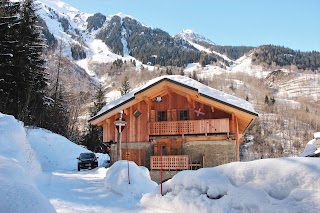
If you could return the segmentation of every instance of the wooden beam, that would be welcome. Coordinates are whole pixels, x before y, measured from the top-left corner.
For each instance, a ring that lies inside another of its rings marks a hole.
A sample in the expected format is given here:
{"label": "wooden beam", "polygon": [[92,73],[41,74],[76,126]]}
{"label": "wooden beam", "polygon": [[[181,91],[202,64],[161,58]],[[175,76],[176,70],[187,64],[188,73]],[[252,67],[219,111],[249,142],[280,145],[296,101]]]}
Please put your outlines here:
{"label": "wooden beam", "polygon": [[202,141],[226,141],[228,140],[227,135],[227,134],[225,135],[209,136],[202,136],[190,137],[186,137],[183,139],[187,142]]}
{"label": "wooden beam", "polygon": [[143,99],[147,105],[152,106],[154,106],[154,103],[149,97],[145,96],[144,95]]}
{"label": "wooden beam", "polygon": [[104,126],[103,127],[103,142],[107,142],[110,141],[110,119],[106,119],[105,122]]}
{"label": "wooden beam", "polygon": [[236,160],[239,161],[240,161],[240,149],[239,151],[240,147],[240,140],[239,136],[240,137],[239,133],[239,129],[238,120],[236,116],[235,117],[235,124],[236,136],[235,140],[236,138]]}
{"label": "wooden beam", "polygon": [[190,108],[195,108],[195,102],[189,94],[186,94],[186,98],[190,106]]}
{"label": "wooden beam", "polygon": [[213,105],[211,105],[211,110],[213,113],[215,109]]}
{"label": "wooden beam", "polygon": [[165,89],[169,97],[172,98],[172,90],[167,86],[166,85]]}
{"label": "wooden beam", "polygon": [[102,126],[104,123],[104,121],[102,121],[97,124],[95,125],[99,126]]}
{"label": "wooden beam", "polygon": [[187,93],[186,97],[189,104],[192,104],[193,101],[190,95],[188,94]]}

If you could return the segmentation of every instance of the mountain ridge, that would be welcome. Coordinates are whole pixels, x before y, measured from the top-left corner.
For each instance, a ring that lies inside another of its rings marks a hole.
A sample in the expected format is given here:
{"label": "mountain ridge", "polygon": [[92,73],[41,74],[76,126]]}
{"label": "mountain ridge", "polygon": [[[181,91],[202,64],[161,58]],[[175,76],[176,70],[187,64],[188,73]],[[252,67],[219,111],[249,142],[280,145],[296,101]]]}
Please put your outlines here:
{"label": "mountain ridge", "polygon": [[[49,31],[54,35],[56,39],[64,42],[65,49],[63,51],[66,56],[78,62],[85,70],[91,65],[79,61],[79,60],[98,55],[91,47],[95,39],[101,39],[107,46],[103,52],[110,52],[106,54],[104,61],[112,62],[118,59],[125,60],[135,60],[137,69],[143,65],[150,65],[186,67],[190,63],[199,63],[203,66],[210,64],[216,64],[225,68],[230,67],[235,63],[237,59],[250,52],[259,50],[268,45],[263,45],[258,47],[232,46],[221,46],[216,44],[203,36],[198,34],[191,30],[183,30],[175,36],[171,36],[166,32],[158,28],[152,28],[135,19],[131,16],[122,13],[106,16],[100,13],[92,14],[84,13],[65,3],[59,0],[52,1],[44,0],[38,0],[42,6],[42,10],[39,14],[49,26]],[[299,65],[298,68],[309,69],[311,65],[305,62],[305,65]],[[320,62],[315,61],[316,65],[312,65],[311,69],[315,70],[319,68]],[[265,62],[265,59],[259,61],[254,58],[253,62],[258,65]],[[283,56],[277,56],[273,58],[276,66],[280,64],[277,60]],[[90,73],[93,74],[94,70],[86,70]],[[320,58],[320,53],[315,55]],[[272,62],[265,63],[269,66]],[[275,45],[269,45],[270,48]],[[302,59],[306,61],[311,59]]]}
{"label": "mountain ridge", "polygon": [[[56,1],[41,0],[40,2],[49,2],[58,9],[54,12],[50,6],[44,6],[40,15],[45,20],[49,30],[57,39],[56,47],[62,46],[64,56],[84,69],[97,85],[102,82],[107,92],[107,101],[111,101],[120,96],[118,87],[124,76],[130,76],[129,80],[132,88],[136,87],[151,79],[164,74],[175,74],[186,75],[223,92],[245,99],[253,104],[260,116],[248,131],[260,143],[253,145],[253,153],[260,152],[258,158],[262,157],[262,153],[268,153],[273,156],[288,155],[295,152],[299,149],[299,141],[306,141],[320,125],[319,112],[320,91],[316,85],[320,82],[319,68],[317,66],[318,52],[312,54],[290,50],[280,46],[270,45],[255,47],[246,47],[220,46],[200,35],[196,36],[194,31],[185,31],[185,33],[194,33],[194,37],[182,38],[177,35],[171,36],[163,30],[156,28],[152,28],[125,14],[106,15],[100,14],[89,14],[83,13],[73,8],[69,13],[70,5],[61,10],[57,5],[65,5]],[[296,59],[296,64],[292,63],[289,54],[298,55],[297,59],[302,59],[300,64]],[[86,82],[81,80],[82,86],[86,87]],[[314,67],[312,71],[310,64]]]}

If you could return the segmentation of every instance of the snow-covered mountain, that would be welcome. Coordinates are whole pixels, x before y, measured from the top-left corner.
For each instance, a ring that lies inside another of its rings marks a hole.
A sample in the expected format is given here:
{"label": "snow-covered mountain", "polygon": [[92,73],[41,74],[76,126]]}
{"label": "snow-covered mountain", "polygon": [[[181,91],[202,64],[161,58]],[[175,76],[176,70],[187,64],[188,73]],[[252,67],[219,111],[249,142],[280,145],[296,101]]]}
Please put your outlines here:
{"label": "snow-covered mountain", "polygon": [[195,43],[207,43],[213,45],[215,45],[215,43],[201,35],[197,33],[190,29],[185,29],[183,30],[178,34],[176,36],[180,37],[188,41],[191,41]]}
{"label": "snow-covered mountain", "polygon": [[181,38],[185,40],[193,46],[200,51],[204,51],[205,52],[214,54],[220,57],[228,62],[235,62],[227,56],[220,53],[212,49],[212,46],[215,46],[216,44],[210,40],[199,34],[189,29],[185,29],[187,30],[183,30],[178,34],[175,37]]}
{"label": "snow-covered mountain", "polygon": [[[44,21],[48,30],[54,37],[56,41],[56,46],[62,46],[62,54],[75,62],[91,76],[96,78],[96,64],[102,64],[111,63],[118,59],[125,61],[135,61],[135,65],[138,69],[143,65],[153,65],[157,64],[164,65],[169,64],[159,59],[164,57],[175,58],[180,58],[190,54],[192,58],[193,51],[203,51],[209,54],[214,53],[218,60],[233,61],[225,55],[211,49],[215,44],[208,39],[190,30],[184,30],[179,34],[175,36],[171,36],[166,32],[160,29],[154,29],[138,21],[131,16],[120,13],[106,16],[100,13],[94,14],[90,14],[82,12],[60,0],[37,0],[40,5],[39,15]],[[98,75],[98,80],[105,79],[105,76]],[[142,56],[141,51],[148,53]]]}
{"label": "snow-covered mountain", "polygon": [[[317,53],[304,53],[277,46],[245,47],[221,46],[198,34],[191,30],[184,30],[173,37],[161,29],[154,29],[128,15],[120,13],[112,15],[105,15],[100,13],[90,14],[82,12],[60,0],[37,0],[40,4],[39,14],[50,34],[46,35],[52,40],[50,33],[55,39],[55,56],[60,53],[68,59],[67,71],[63,73],[67,82],[74,81],[70,88],[83,91],[89,95],[94,91],[93,86],[99,83],[103,83],[107,89],[108,101],[115,99],[119,94],[118,88],[124,75],[130,76],[132,88],[136,87],[155,77],[173,69],[176,74],[184,73],[185,75],[194,76],[201,80],[206,81],[214,88],[239,97],[248,99],[259,113],[264,133],[273,133],[264,137],[281,142],[286,149],[292,145],[286,145],[300,140],[313,132],[320,122],[317,116],[309,117],[312,129],[304,116],[296,117],[301,112],[290,115],[284,109],[300,110],[304,112],[309,111],[316,115],[320,114],[319,109],[320,92],[319,87],[320,74],[317,60],[311,60],[318,57]],[[274,97],[276,101],[276,106],[269,106],[264,103],[265,96]],[[292,129],[289,124],[298,121],[299,131],[295,131],[296,137],[292,137]],[[279,130],[274,130],[275,122],[279,122]],[[139,72],[146,69],[152,72]],[[285,74],[280,75],[278,69]]]}

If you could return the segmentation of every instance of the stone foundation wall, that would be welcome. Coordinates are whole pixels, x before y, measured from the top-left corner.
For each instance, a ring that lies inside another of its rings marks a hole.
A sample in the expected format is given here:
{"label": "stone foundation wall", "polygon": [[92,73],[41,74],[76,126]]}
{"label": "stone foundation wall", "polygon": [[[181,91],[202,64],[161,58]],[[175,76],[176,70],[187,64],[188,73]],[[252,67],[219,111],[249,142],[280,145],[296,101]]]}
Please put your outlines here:
{"label": "stone foundation wall", "polygon": [[[154,151],[153,150],[153,144],[152,144],[149,142],[134,142],[129,143],[121,143],[122,150],[123,149],[144,150],[145,152],[145,166],[149,168],[150,168],[150,156],[152,156]],[[116,155],[117,151],[117,144],[112,144],[111,147],[111,151],[110,155],[111,163],[115,162],[117,157]],[[125,157],[123,156],[122,156],[123,158]]]}
{"label": "stone foundation wall", "polygon": [[[219,141],[198,141],[182,142],[182,155],[188,155],[191,159],[191,163],[201,163],[204,158],[204,163],[203,167],[211,167],[216,166],[227,163],[236,161],[236,144],[235,140],[228,141],[226,140]],[[153,156],[154,148],[154,144],[147,142],[137,142],[135,143],[122,143],[122,149],[130,149],[141,150],[145,150],[145,166],[150,169],[150,156]],[[111,159],[111,163],[116,161],[116,149],[117,145],[112,143],[111,147],[111,151],[110,155]]]}
{"label": "stone foundation wall", "polygon": [[193,163],[201,163],[203,158],[204,159],[204,163],[203,167],[212,167],[231,162],[236,161],[236,151],[235,153],[236,144],[235,140],[230,140],[232,141],[195,141],[187,142],[183,143],[183,153],[188,156],[191,157]]}

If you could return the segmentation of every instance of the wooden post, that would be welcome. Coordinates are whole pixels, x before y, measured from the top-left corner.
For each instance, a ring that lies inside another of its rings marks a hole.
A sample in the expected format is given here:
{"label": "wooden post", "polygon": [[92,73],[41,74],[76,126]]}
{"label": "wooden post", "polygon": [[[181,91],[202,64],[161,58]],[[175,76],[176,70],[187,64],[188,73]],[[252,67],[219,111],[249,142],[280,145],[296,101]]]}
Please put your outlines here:
{"label": "wooden post", "polygon": [[121,135],[120,131],[118,131],[117,138],[117,160],[116,158],[117,161],[121,160]]}
{"label": "wooden post", "polygon": [[162,192],[162,145],[159,147],[161,147],[160,150],[160,191],[161,195],[163,195]]}
{"label": "wooden post", "polygon": [[123,126],[124,128],[127,122],[122,120],[122,116],[123,112],[122,109],[119,113],[119,120],[114,121],[114,123],[118,128],[118,135],[117,152],[117,160],[121,160],[122,159],[121,146],[122,129]]}
{"label": "wooden post", "polygon": [[236,143],[236,160],[239,161],[240,161],[240,142],[239,131],[238,120],[236,116],[235,117],[235,123],[236,137],[235,135]]}

